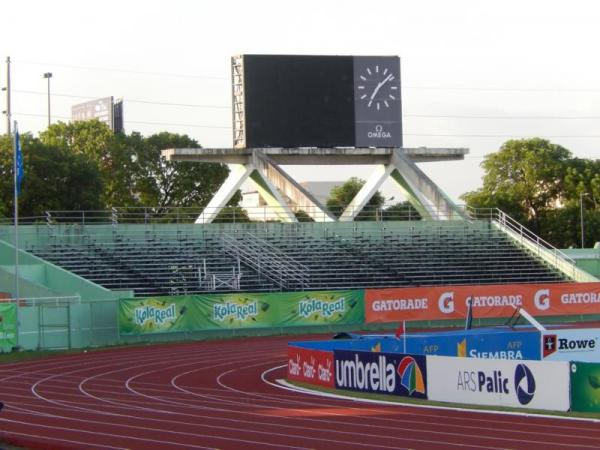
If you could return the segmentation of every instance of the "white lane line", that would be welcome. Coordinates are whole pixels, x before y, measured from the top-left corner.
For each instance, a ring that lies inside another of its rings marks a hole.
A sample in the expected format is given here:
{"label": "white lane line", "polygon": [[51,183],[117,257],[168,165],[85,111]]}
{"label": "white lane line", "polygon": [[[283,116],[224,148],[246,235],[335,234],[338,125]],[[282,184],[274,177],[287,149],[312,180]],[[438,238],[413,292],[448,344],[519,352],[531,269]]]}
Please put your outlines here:
{"label": "white lane line", "polygon": [[[62,442],[72,444],[85,445],[85,448],[95,447],[99,447],[103,449],[124,450],[128,450],[124,447],[115,447],[106,445],[102,445],[86,442],[71,440],[60,438],[50,438],[46,435],[38,435],[29,433],[25,433],[13,431],[5,431],[0,433],[0,439],[4,434],[4,439],[7,436],[22,436],[32,439],[30,438],[49,440],[56,442]],[[15,422],[14,420],[9,422]]]}
{"label": "white lane line", "polygon": [[[34,427],[53,430],[59,430],[79,434],[86,434],[94,436],[99,436],[123,439],[124,440],[132,440],[145,442],[165,444],[191,448],[196,448],[200,449],[213,450],[215,447],[208,447],[192,444],[187,444],[148,438],[141,438],[134,435],[124,435],[113,433],[115,432],[108,433],[93,431],[89,431],[81,428],[74,430],[71,428],[61,427],[54,425],[50,425],[12,420],[8,419],[0,418],[0,422],[14,423]],[[123,425],[119,425],[128,428],[134,428],[146,430],[148,429],[144,427],[134,427]],[[45,436],[44,439],[54,439],[50,436]],[[85,442],[81,442],[87,445],[96,445]],[[108,447],[112,449],[116,447]]]}

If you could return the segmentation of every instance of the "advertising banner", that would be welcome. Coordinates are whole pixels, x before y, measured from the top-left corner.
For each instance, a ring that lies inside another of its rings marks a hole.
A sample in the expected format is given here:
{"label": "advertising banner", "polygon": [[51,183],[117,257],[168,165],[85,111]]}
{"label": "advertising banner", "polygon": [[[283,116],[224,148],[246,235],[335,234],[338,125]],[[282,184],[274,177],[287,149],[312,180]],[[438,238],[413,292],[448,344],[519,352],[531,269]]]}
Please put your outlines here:
{"label": "advertising banner", "polygon": [[364,308],[363,291],[317,291],[298,293],[237,293],[130,299],[121,299],[119,307],[119,329],[121,334],[137,334],[207,330],[302,326],[343,324],[362,324],[364,320]]}
{"label": "advertising banner", "polygon": [[588,283],[521,284],[505,285],[445,286],[440,287],[369,289],[365,290],[365,317],[367,323],[425,320],[464,319],[467,313],[467,300],[472,302],[474,318],[510,317],[514,311],[513,306],[522,307],[535,316],[600,314],[600,283]]}
{"label": "advertising banner", "polygon": [[194,317],[194,312],[191,307],[190,297],[157,297],[157,298],[123,299],[119,301],[118,321],[119,325],[119,332],[122,334],[138,334],[172,332],[186,331],[193,327],[195,322]]}
{"label": "advertising banner", "polygon": [[14,303],[0,303],[0,349],[7,351],[11,350],[17,343],[16,330],[17,332],[17,305]]}
{"label": "advertising banner", "polygon": [[190,298],[198,314],[196,318],[194,330],[238,329],[243,328],[262,328],[272,326],[277,314],[273,305],[265,298],[265,294],[259,293],[231,293],[229,294],[197,295]]}
{"label": "advertising banner", "polygon": [[415,355],[339,350],[334,350],[335,366],[335,388],[348,390],[382,394],[396,395],[406,397],[427,398],[427,369],[425,357],[421,355]]}
{"label": "advertising banner", "polygon": [[358,290],[356,291],[328,291],[277,293],[265,294],[264,299],[275,308],[277,312],[276,325],[287,326],[323,325],[338,324],[364,324],[364,291]]}
{"label": "advertising banner", "polygon": [[335,388],[334,362],[334,355],[332,351],[316,350],[292,346],[288,346],[288,369],[287,378],[290,380],[300,381],[316,385]]}
{"label": "advertising banner", "polygon": [[567,411],[570,405],[569,390],[570,383],[569,362],[526,361],[491,359],[461,358],[438,356],[427,356],[427,374],[428,398],[431,400],[467,404],[501,406],[562,411]]}
{"label": "advertising banner", "polygon": [[504,331],[497,329],[485,329],[460,332],[443,332],[417,335],[413,336],[409,335],[406,344],[407,352],[428,355],[453,356],[490,359],[521,359],[540,360],[540,334],[536,331],[526,332],[508,330]]}
{"label": "advertising banner", "polygon": [[600,412],[600,364],[596,363],[587,363],[575,362],[571,364],[571,408],[573,411],[588,412]]}
{"label": "advertising banner", "polygon": [[541,353],[544,360],[576,361],[583,362],[600,362],[600,329],[578,329],[562,330],[558,329],[542,333],[541,344]]}

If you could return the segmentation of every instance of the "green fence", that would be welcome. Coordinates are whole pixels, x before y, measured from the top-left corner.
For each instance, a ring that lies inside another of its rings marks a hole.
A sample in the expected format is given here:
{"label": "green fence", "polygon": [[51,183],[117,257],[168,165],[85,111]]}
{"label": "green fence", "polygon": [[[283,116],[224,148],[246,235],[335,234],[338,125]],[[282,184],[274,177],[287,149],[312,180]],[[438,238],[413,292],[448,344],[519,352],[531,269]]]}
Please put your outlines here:
{"label": "green fence", "polygon": [[[16,345],[25,350],[42,350],[96,347],[119,344],[119,338],[117,323],[117,310],[118,305],[116,300],[109,301],[81,302],[79,297],[46,297],[38,298],[22,299],[18,308],[18,341],[14,342],[10,348],[6,347],[2,351],[7,351]],[[16,309],[16,304],[11,304]]]}

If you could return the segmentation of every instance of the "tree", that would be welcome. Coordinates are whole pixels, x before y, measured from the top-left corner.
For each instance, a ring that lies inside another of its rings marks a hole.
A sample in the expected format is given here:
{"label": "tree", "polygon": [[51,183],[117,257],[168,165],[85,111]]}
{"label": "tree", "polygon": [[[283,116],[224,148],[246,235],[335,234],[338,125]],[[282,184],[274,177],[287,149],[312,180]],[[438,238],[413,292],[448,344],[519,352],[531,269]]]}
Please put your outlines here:
{"label": "tree", "polygon": [[40,140],[47,145],[63,148],[68,148],[74,153],[84,154],[92,159],[110,166],[111,154],[110,148],[114,138],[114,134],[108,126],[97,119],[85,121],[78,121],[66,123],[59,121],[58,123],[50,125],[46,130],[40,133]]}
{"label": "tree", "polygon": [[409,220],[411,221],[422,220],[422,218],[418,211],[407,201],[403,202],[399,202],[386,208],[382,212],[382,220]]}
{"label": "tree", "polygon": [[132,153],[132,142],[136,142],[136,136],[127,136],[113,133],[108,126],[97,119],[86,121],[79,121],[68,123],[59,122],[51,125],[48,129],[40,134],[41,141],[48,145],[55,146],[75,154],[85,155],[96,163],[101,175],[104,188],[101,195],[104,208],[115,206],[136,206],[138,203],[131,180],[134,170],[134,159]]}
{"label": "tree", "polygon": [[[42,216],[46,210],[70,210],[97,209],[101,208],[102,179],[94,161],[82,154],[75,154],[63,148],[45,144],[27,133],[20,135],[24,167],[24,176],[19,199],[19,215],[23,217]],[[0,214],[6,217],[12,216],[13,194],[13,155],[12,142],[7,135],[0,137]]]}
{"label": "tree", "polygon": [[135,132],[129,134],[113,134],[109,127],[96,120],[54,124],[40,135],[43,142],[77,154],[83,154],[95,161],[102,176],[103,186],[101,197],[105,208],[114,207],[133,207],[148,206],[154,208],[154,213],[161,213],[173,207],[204,207],[228,175],[228,168],[225,164],[205,163],[171,162],[164,159],[160,151],[166,148],[200,147],[198,143],[187,136],[164,132],[147,137]]}
{"label": "tree", "polygon": [[161,150],[169,148],[200,148],[199,144],[188,136],[163,132],[143,139],[139,134],[134,136],[136,141],[133,147],[133,156],[136,167],[134,177],[136,194],[141,204],[155,206],[159,212],[171,207],[205,207],[227,176],[229,171],[226,165],[215,163],[199,163],[167,161],[161,154]]}
{"label": "tree", "polygon": [[566,202],[573,204],[579,204],[580,194],[584,194],[596,210],[600,207],[600,159],[592,160],[575,158],[570,161],[565,178],[565,192]]}
{"label": "tree", "polygon": [[516,219],[527,222],[538,232],[540,227],[539,221],[545,212],[558,206],[564,201],[565,185],[564,181],[571,154],[567,149],[539,138],[512,140],[505,142],[498,152],[487,155],[482,163],[485,173],[482,189],[464,194],[462,198],[472,207],[499,207]]}
{"label": "tree", "polygon": [[[343,212],[363,186],[366,181],[355,177],[353,177],[341,185],[336,186],[331,190],[330,195],[326,203],[327,208],[338,218]],[[356,220],[376,220],[377,216],[377,210],[383,206],[385,199],[381,193],[376,192],[356,218]]]}

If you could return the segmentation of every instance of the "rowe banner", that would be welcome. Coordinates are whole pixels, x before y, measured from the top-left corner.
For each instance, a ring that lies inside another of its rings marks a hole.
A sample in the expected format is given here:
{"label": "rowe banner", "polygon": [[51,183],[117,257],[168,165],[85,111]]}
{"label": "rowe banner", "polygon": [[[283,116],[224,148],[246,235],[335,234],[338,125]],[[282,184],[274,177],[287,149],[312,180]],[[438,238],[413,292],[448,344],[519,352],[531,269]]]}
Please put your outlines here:
{"label": "rowe banner", "polygon": [[188,331],[250,328],[283,327],[340,324],[362,324],[364,320],[364,303],[362,291],[319,291],[317,292],[291,293],[242,293],[130,299],[121,299],[119,309],[119,329],[121,334],[136,334]]}
{"label": "rowe banner", "polygon": [[17,305],[14,303],[0,303],[0,349],[8,351],[17,345],[16,333],[17,313]]}
{"label": "rowe banner", "polygon": [[290,380],[300,381],[316,385],[335,388],[334,367],[334,356],[333,351],[328,351],[304,348],[293,346],[288,346],[288,369],[287,378]]}
{"label": "rowe banner", "polygon": [[365,290],[365,317],[367,323],[382,322],[398,322],[406,320],[426,320],[465,319],[467,312],[467,302],[471,300],[474,318],[510,317],[514,311],[513,306],[522,307],[535,316],[600,314],[600,283],[590,283],[521,284],[505,285],[444,286],[440,287],[373,289]]}
{"label": "rowe banner", "polygon": [[600,329],[570,329],[566,330],[556,329],[542,333],[541,344],[541,351],[542,359],[547,360],[573,361],[584,362],[600,362]]}

